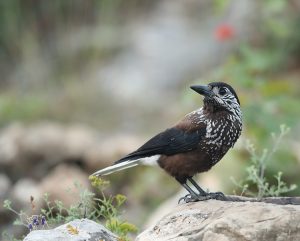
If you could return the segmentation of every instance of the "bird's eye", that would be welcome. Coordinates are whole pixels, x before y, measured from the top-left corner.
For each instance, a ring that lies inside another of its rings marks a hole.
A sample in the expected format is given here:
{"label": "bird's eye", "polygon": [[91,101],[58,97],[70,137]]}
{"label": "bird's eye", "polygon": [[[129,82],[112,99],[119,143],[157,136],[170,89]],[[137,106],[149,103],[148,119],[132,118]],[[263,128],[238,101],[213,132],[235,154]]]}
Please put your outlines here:
{"label": "bird's eye", "polygon": [[225,95],[226,93],[226,89],[224,88],[220,88],[219,91],[220,96],[221,95]]}

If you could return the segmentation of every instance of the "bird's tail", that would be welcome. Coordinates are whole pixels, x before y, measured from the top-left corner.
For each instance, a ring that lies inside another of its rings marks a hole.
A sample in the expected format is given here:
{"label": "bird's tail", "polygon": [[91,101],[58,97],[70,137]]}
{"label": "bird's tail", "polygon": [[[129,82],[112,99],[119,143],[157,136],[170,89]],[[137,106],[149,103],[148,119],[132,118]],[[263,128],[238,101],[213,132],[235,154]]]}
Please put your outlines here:
{"label": "bird's tail", "polygon": [[101,176],[108,175],[112,173],[116,172],[129,168],[139,165],[140,161],[140,159],[135,159],[137,160],[129,160],[117,163],[113,165],[100,170],[99,170],[91,175],[96,176]]}

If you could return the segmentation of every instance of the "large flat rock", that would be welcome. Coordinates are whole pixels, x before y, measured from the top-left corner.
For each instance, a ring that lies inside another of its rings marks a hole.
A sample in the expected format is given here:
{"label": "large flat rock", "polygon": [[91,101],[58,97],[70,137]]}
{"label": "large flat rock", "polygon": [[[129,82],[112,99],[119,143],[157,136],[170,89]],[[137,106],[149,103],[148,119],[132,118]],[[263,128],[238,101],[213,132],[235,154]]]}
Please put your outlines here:
{"label": "large flat rock", "polygon": [[54,229],[44,230],[38,230],[30,232],[25,238],[24,241],[71,241],[69,240],[76,241],[97,241],[101,240],[110,241],[117,241],[118,237],[101,225],[91,220],[85,219],[77,219],[65,224],[60,226]]}
{"label": "large flat rock", "polygon": [[188,241],[212,241],[216,240],[221,241],[277,241],[289,241],[300,240],[300,205],[283,205],[261,202],[227,202],[215,200],[210,200],[199,202],[179,205],[174,210],[157,222],[157,224],[146,230],[137,237],[136,241],[161,241],[165,240]]}

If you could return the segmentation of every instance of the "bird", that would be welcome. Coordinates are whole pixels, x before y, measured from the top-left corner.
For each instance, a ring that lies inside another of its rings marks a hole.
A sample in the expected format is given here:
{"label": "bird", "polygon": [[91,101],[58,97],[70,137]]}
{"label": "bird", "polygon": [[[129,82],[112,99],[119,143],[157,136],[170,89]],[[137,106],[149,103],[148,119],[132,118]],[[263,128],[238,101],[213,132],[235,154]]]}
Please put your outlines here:
{"label": "bird", "polygon": [[235,91],[229,84],[222,82],[212,82],[206,85],[194,85],[189,87],[203,97],[203,106],[195,110],[184,116],[184,118],[171,127],[163,131],[156,135],[136,150],[116,161],[112,165],[94,173],[93,176],[103,176],[142,164],[156,164],[163,169],[186,189],[188,194],[181,198],[179,202],[183,200],[187,203],[210,199],[226,200],[226,196],[221,192],[207,192],[202,189],[193,178],[196,174],[208,171],[223,158],[229,149],[233,147],[241,134],[242,130],[242,113],[239,99]]}

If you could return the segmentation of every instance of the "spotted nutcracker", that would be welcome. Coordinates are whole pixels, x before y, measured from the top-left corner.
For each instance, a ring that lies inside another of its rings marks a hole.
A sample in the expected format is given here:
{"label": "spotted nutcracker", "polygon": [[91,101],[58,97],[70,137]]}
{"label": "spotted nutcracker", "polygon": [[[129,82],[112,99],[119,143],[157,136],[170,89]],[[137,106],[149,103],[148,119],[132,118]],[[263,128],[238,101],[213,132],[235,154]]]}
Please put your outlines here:
{"label": "spotted nutcracker", "polygon": [[[207,171],[219,161],[226,153],[229,149],[233,147],[240,135],[242,130],[242,113],[240,107],[240,103],[237,94],[231,86],[222,82],[213,82],[205,86],[191,86],[191,89],[204,96],[204,106],[186,115],[182,120],[172,127],[156,135],[135,151],[115,162],[113,165],[96,172],[92,175],[101,176],[142,164],[156,163],[179,182],[189,193],[189,194],[182,198],[186,202],[203,200],[211,198],[220,199],[226,199],[223,193],[206,193],[192,178],[195,174]],[[191,184],[189,186],[187,180]],[[193,185],[195,189],[190,186]]]}

